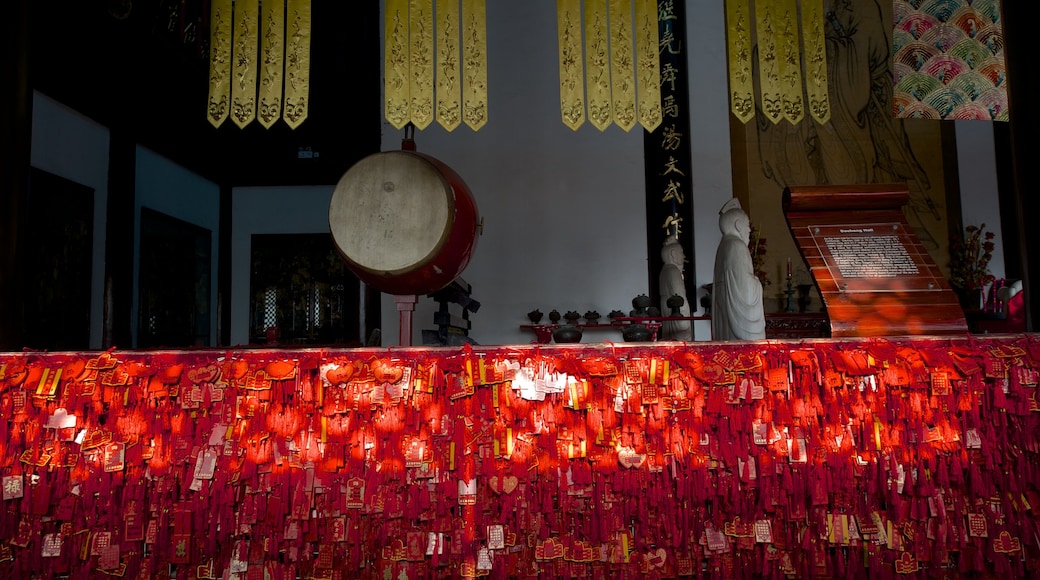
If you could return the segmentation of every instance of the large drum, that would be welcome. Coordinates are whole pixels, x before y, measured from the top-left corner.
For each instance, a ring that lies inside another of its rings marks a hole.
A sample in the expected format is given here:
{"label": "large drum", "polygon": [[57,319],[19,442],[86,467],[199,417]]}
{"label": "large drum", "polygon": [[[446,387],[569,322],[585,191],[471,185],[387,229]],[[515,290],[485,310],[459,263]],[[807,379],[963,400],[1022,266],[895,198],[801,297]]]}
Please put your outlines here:
{"label": "large drum", "polygon": [[478,211],[470,191],[462,179],[447,165],[430,156],[412,151],[402,150],[381,152],[364,158],[348,170],[337,184],[330,203],[329,218],[333,239],[349,268],[363,281],[381,292],[402,295],[416,295],[432,293],[447,286],[464,270],[475,247],[480,223]]}

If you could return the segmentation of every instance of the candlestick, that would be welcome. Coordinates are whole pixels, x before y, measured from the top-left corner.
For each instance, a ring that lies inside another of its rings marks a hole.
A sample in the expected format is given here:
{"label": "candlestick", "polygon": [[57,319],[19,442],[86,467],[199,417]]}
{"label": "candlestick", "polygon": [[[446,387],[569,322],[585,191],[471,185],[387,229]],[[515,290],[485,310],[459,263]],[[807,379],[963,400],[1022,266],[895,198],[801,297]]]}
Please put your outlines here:
{"label": "candlestick", "polygon": [[795,292],[792,285],[792,277],[789,272],[786,279],[786,289],[783,291],[786,296],[786,305],[784,311],[787,312],[794,312],[794,303],[793,299]]}
{"label": "candlestick", "polygon": [[786,286],[786,290],[784,290],[784,294],[786,294],[786,303],[785,312],[794,312],[794,306],[793,302],[794,290],[792,284],[792,261],[789,256],[787,259]]}

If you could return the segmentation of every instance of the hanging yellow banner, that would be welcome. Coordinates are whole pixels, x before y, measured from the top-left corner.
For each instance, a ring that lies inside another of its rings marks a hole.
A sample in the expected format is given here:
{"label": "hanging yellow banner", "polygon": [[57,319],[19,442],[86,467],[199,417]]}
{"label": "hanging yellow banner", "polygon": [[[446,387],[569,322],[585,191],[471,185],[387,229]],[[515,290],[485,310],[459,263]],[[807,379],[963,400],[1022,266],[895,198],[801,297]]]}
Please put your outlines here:
{"label": "hanging yellow banner", "polygon": [[805,61],[805,85],[807,97],[807,104],[810,115],[820,124],[829,122],[831,112],[830,108],[826,54],[826,43],[824,31],[825,19],[823,0],[801,0],[802,36],[802,49]]}
{"label": "hanging yellow banner", "polygon": [[639,110],[639,122],[647,132],[652,132],[662,123],[661,89],[661,71],[660,67],[658,17],[656,0],[635,0],[635,26],[637,90],[636,98]]}
{"label": "hanging yellow banner", "polygon": [[584,79],[584,69],[582,57],[581,8],[581,0],[557,0],[557,21],[560,85],[560,102],[562,122],[573,130],[577,130],[585,122]]}
{"label": "hanging yellow banner", "polygon": [[626,132],[630,131],[636,122],[634,52],[632,32],[632,0],[609,0],[610,53],[612,114],[614,123]]}
{"label": "hanging yellow banner", "polygon": [[233,0],[212,0],[211,9],[211,20],[209,78],[207,116],[208,121],[215,127],[219,127],[228,118],[231,87],[230,79],[231,72],[232,10]]}
{"label": "hanging yellow banner", "polygon": [[282,84],[284,64],[285,0],[264,0],[260,22],[260,57],[259,106],[257,113],[258,120],[263,127],[270,128],[281,116],[282,94]]}
{"label": "hanging yellow banner", "polygon": [[486,9],[485,0],[463,0],[462,14],[463,26],[464,84],[463,82],[464,99],[463,118],[465,123],[475,131],[485,125],[488,119],[487,69]]}
{"label": "hanging yellow banner", "polygon": [[780,67],[777,44],[779,40],[778,25],[778,0],[754,0],[758,57],[760,96],[760,105],[764,114],[774,124],[778,123],[783,117],[781,93]]}
{"label": "hanging yellow banner", "polygon": [[433,107],[434,48],[433,37],[433,7],[432,0],[411,0],[409,19],[409,46],[410,120],[417,129],[424,129],[432,122],[434,114]]}
{"label": "hanging yellow banner", "polygon": [[744,124],[753,117],[755,112],[753,90],[752,61],[752,24],[748,0],[726,0],[726,16],[729,88],[731,112]]}
{"label": "hanging yellow banner", "polygon": [[288,125],[295,130],[307,117],[309,106],[310,57],[311,23],[311,0],[288,0],[286,24],[285,77],[285,105],[282,117]]}
{"label": "hanging yellow banner", "polygon": [[257,89],[258,15],[259,9],[258,0],[236,0],[234,7],[234,25],[232,55],[234,65],[232,69],[233,81],[231,91],[231,117],[233,122],[241,128],[255,120]]}
{"label": "hanging yellow banner", "polygon": [[409,100],[410,84],[408,76],[409,64],[408,30],[409,22],[409,10],[408,0],[385,0],[384,95],[385,118],[395,129],[402,129],[409,120]]}
{"label": "hanging yellow banner", "polygon": [[798,6],[796,0],[778,0],[776,5],[777,53],[779,68],[782,110],[784,118],[792,124],[797,124],[804,116],[804,108],[800,50],[801,46],[799,30]]}
{"label": "hanging yellow banner", "polygon": [[450,133],[461,124],[461,88],[459,64],[460,60],[460,16],[458,0],[436,0],[436,42],[437,60],[435,77],[436,81],[436,118],[438,123]]}
{"label": "hanging yellow banner", "polygon": [[609,45],[608,36],[608,22],[606,0],[585,0],[585,51],[586,85],[589,121],[601,132],[612,122]]}

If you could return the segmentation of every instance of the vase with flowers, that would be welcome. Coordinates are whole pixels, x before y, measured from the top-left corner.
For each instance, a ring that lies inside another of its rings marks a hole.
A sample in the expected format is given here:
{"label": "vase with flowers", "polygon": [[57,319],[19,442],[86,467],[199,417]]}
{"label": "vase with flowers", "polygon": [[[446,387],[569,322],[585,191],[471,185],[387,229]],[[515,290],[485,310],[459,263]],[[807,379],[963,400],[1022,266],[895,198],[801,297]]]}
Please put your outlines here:
{"label": "vase with flowers", "polygon": [[748,247],[752,261],[753,270],[756,276],[760,281],[763,287],[767,286],[771,283],[765,270],[764,266],[767,249],[766,242],[766,238],[762,237],[760,227],[754,224],[750,224],[750,231]]}
{"label": "vase with flowers", "polygon": [[963,234],[952,236],[950,243],[950,285],[959,298],[962,306],[966,310],[980,310],[984,288],[996,279],[988,267],[994,247],[994,234],[985,230],[986,226],[983,222],[979,225],[969,225],[964,228]]}

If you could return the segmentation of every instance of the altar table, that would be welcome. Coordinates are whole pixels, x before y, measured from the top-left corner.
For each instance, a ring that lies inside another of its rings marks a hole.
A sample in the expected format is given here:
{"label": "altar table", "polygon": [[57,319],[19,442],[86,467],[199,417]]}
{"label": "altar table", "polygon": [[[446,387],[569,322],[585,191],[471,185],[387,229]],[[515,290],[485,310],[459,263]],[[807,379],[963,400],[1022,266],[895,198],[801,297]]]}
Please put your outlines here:
{"label": "altar table", "polygon": [[1037,396],[1040,340],[1033,334],[782,341],[379,348],[0,353],[0,454],[4,510],[0,514],[0,576],[176,578],[567,578],[773,577],[917,578],[946,576],[1035,577],[1040,571],[1040,407]]}

